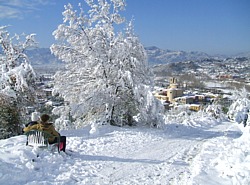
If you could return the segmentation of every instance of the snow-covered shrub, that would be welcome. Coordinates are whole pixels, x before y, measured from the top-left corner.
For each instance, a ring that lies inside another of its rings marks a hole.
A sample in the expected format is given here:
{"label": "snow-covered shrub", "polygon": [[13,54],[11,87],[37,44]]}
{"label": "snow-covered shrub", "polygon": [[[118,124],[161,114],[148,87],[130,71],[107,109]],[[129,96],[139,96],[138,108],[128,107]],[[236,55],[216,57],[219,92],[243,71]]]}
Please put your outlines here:
{"label": "snow-covered shrub", "polygon": [[[152,127],[162,128],[165,124],[164,109],[164,107],[160,100],[156,99],[153,94],[151,89],[147,86],[142,88],[143,92],[140,96],[144,98],[143,99],[139,106],[139,113],[137,116],[137,118],[138,122],[149,125]],[[143,94],[144,96],[144,97],[142,96]]]}
{"label": "snow-covered shrub", "polygon": [[216,124],[223,119],[224,119],[224,116],[217,105],[211,105],[206,108],[201,110],[197,112],[189,110],[189,106],[187,105],[180,105],[166,112],[165,118],[166,120],[166,124],[178,124],[195,127],[201,127],[203,126],[208,127],[212,126]]}
{"label": "snow-covered shrub", "polygon": [[208,116],[211,116],[219,120],[225,120],[226,118],[226,116],[223,111],[221,105],[220,105],[215,102],[212,104],[207,106],[204,111],[206,112]]}
{"label": "snow-covered shrub", "polygon": [[74,128],[71,121],[69,116],[70,114],[70,108],[66,106],[58,106],[60,107],[56,107],[52,110],[52,114],[57,116],[57,117],[54,122],[55,128],[60,131],[61,130],[65,130],[69,129]]}
{"label": "snow-covered shrub", "polygon": [[250,105],[249,94],[246,90],[245,88],[241,90],[243,91],[235,91],[234,95],[233,96],[234,101],[229,108],[229,110],[227,114],[230,119],[233,120],[238,123],[242,123],[245,125],[247,125],[249,123],[249,119]]}
{"label": "snow-covered shrub", "polygon": [[165,119],[166,119],[166,123],[180,123],[189,118],[189,117],[191,113],[191,111],[190,111],[188,106],[186,105],[180,105],[180,106],[173,108],[166,112]]}
{"label": "snow-covered shrub", "polygon": [[0,93],[0,139],[3,139],[17,135],[21,130],[20,124],[20,119],[18,109],[17,107],[10,97]]}

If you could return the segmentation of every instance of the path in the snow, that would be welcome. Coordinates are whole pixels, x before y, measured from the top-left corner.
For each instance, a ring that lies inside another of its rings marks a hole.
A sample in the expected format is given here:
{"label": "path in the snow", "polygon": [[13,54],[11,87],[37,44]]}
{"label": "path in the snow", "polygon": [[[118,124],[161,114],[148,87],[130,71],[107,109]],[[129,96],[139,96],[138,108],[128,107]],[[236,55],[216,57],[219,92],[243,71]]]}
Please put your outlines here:
{"label": "path in the snow", "polygon": [[[72,157],[75,161],[74,167],[77,171],[74,170],[72,174],[77,182],[85,181],[86,184],[125,184],[145,184],[166,184],[177,177],[179,181],[184,173],[189,173],[189,166],[193,158],[198,151],[199,145],[203,143],[199,141],[179,140],[159,140],[149,144],[146,140],[144,146],[136,148],[134,147],[128,151],[126,148],[122,149],[118,146],[113,148],[113,152],[103,150],[101,151],[97,148],[90,153],[88,152],[80,151],[79,154]],[[76,178],[80,176],[80,180]]]}
{"label": "path in the snow", "polygon": [[212,131],[194,128],[189,132],[183,135],[180,135],[181,129],[187,129],[175,125],[164,131],[158,131],[147,129],[143,130],[137,129],[121,129],[121,131],[115,131],[98,138],[90,138],[84,139],[75,137],[70,139],[68,144],[72,150],[79,150],[71,158],[75,161],[71,172],[71,178],[74,179],[75,183],[96,184],[121,184],[125,185],[136,184],[162,184],[183,184],[180,182],[186,183],[191,179],[190,168],[195,157],[199,152],[204,142],[211,138],[224,136],[225,134],[215,129]]}

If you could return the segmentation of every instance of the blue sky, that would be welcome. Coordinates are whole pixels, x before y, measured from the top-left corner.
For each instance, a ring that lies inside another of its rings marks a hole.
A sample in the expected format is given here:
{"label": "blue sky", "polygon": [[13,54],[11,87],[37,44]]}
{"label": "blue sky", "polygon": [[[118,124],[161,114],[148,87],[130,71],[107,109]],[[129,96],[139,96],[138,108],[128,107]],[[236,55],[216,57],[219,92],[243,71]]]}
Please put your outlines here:
{"label": "blue sky", "polygon": [[[134,18],[135,31],[144,46],[156,46],[165,49],[189,51],[202,51],[211,54],[233,54],[250,51],[250,0],[127,0],[127,5],[126,9],[123,13],[127,20]],[[62,21],[62,14],[65,4],[72,3],[76,9],[78,3],[84,0],[4,0],[0,0],[0,26],[11,25],[7,30],[12,34],[16,33],[19,34],[24,33],[28,34],[33,33],[37,34],[37,39],[40,47],[48,47],[55,42],[52,33]]]}

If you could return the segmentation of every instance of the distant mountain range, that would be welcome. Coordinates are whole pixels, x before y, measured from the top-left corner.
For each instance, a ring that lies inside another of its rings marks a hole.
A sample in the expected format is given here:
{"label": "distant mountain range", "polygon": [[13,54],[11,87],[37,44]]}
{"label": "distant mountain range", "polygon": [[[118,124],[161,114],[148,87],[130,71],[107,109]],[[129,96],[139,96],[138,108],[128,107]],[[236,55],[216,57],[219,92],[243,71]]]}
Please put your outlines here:
{"label": "distant mountain range", "polygon": [[203,52],[198,52],[194,51],[190,52],[180,51],[164,50],[154,46],[150,46],[152,47],[145,47],[146,51],[148,55],[148,60],[151,65],[158,64],[165,64],[169,63],[186,61],[199,60],[208,59],[212,57]]}
{"label": "distant mountain range", "polygon": [[[192,52],[179,51],[165,50],[159,48],[155,46],[150,46],[152,47],[145,47],[145,49],[148,55],[148,60],[150,65],[165,64],[178,62],[191,61],[200,61],[213,58],[214,59],[218,59],[229,58],[228,56],[224,56],[220,55],[212,56],[207,54],[203,52],[192,51]],[[27,56],[28,55],[32,65],[53,65],[62,64],[62,62],[53,55],[51,53],[49,48],[39,48],[37,49],[30,50],[27,52]],[[246,53],[242,53],[231,57],[245,57],[250,58],[250,52]]]}
{"label": "distant mountain range", "polygon": [[207,53],[195,51],[188,52],[184,51],[180,51],[164,50],[159,48],[155,46],[150,46],[152,47],[145,47],[145,49],[148,55],[148,58],[149,64],[153,65],[162,64],[166,64],[179,62],[196,61],[201,61],[213,59],[214,60],[221,60],[231,58],[240,58],[244,57],[246,58],[250,58],[250,52],[239,53],[239,54],[229,56],[225,55],[218,55],[220,54],[214,55],[208,55]]}
{"label": "distant mountain range", "polygon": [[57,58],[52,54],[49,48],[36,48],[38,49],[29,50],[25,53],[27,54],[32,65],[53,65],[62,64],[62,61]]}

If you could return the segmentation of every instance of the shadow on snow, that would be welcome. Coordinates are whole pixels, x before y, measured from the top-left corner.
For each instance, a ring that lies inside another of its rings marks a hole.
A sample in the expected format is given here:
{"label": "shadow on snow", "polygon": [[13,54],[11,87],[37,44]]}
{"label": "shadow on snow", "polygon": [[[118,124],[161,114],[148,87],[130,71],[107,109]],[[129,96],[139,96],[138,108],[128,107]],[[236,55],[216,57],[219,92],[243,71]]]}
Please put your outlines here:
{"label": "shadow on snow", "polygon": [[164,161],[148,159],[137,159],[125,158],[121,158],[113,156],[112,157],[110,156],[93,155],[80,154],[79,153],[73,156],[76,158],[79,158],[80,160],[91,161],[110,161],[124,163],[142,163],[155,164],[159,164],[163,162],[164,162]]}
{"label": "shadow on snow", "polygon": [[214,138],[218,137],[222,137],[222,136],[234,139],[239,138],[242,134],[242,132],[240,131],[229,130],[225,131],[221,131],[209,130],[209,128],[200,127],[190,126],[178,124],[167,124],[165,128],[165,133],[167,137],[174,138],[187,139],[194,140],[201,140]]}

